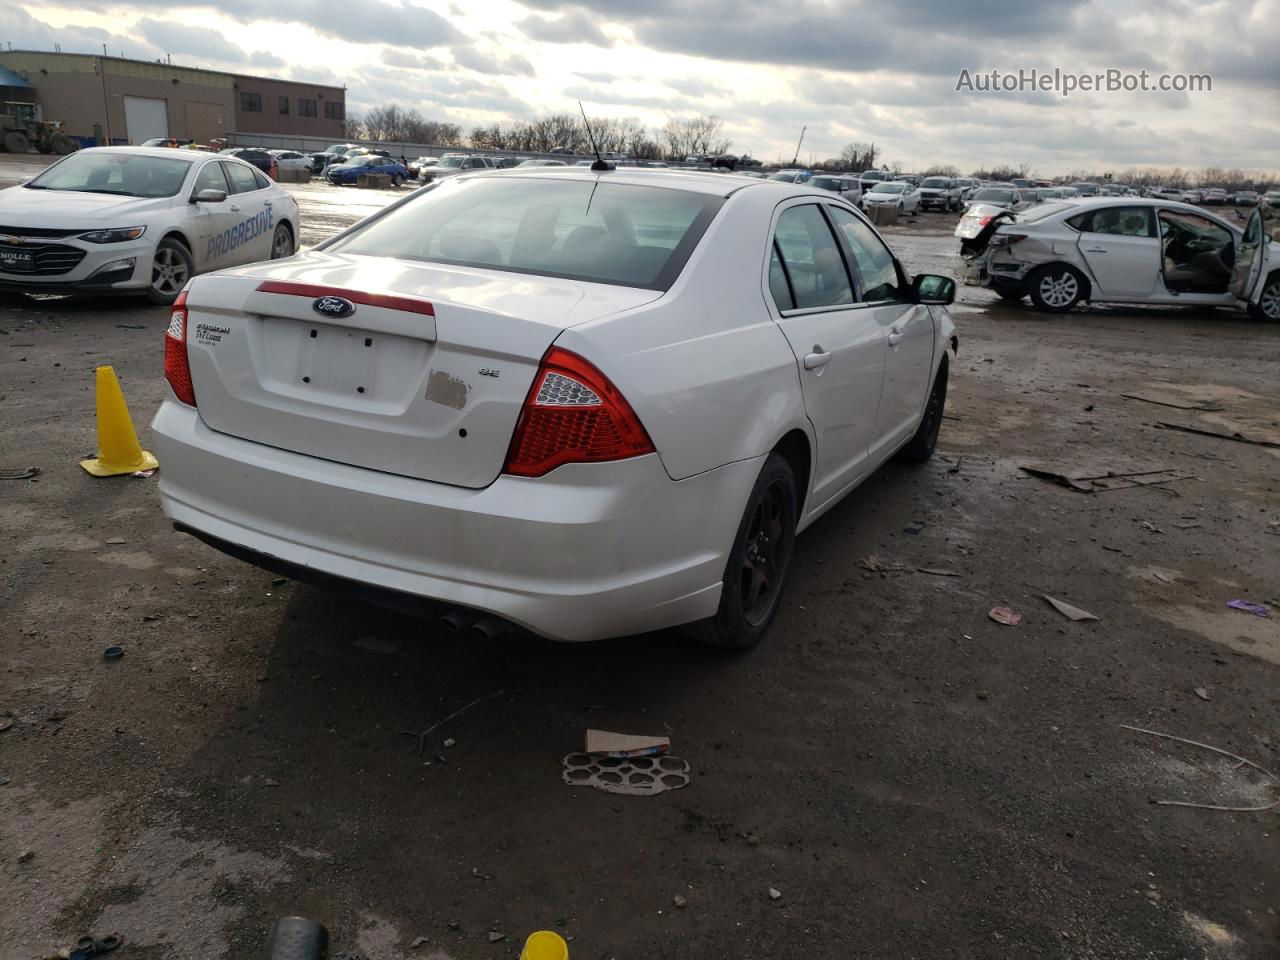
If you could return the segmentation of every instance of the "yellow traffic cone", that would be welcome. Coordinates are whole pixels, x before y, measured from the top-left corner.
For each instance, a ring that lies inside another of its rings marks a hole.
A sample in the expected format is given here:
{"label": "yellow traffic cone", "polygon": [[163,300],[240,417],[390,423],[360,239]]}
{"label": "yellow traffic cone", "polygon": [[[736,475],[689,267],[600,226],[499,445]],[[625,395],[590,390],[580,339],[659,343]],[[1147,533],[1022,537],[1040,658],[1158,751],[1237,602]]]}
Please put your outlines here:
{"label": "yellow traffic cone", "polygon": [[98,458],[81,461],[81,466],[94,477],[104,477],[128,474],[158,468],[158,462],[154,455],[141,449],[122,391],[114,370],[111,366],[99,366],[96,371],[97,426],[99,453]]}
{"label": "yellow traffic cone", "polygon": [[529,934],[519,960],[569,960],[569,954],[566,942],[556,933],[549,931],[539,931]]}

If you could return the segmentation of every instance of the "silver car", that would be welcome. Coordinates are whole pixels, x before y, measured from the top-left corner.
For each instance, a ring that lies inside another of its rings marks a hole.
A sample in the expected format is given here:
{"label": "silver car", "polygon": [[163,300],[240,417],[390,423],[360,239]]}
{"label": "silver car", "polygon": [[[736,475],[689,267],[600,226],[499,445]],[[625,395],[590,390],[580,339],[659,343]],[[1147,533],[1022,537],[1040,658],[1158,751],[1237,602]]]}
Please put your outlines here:
{"label": "silver car", "polygon": [[962,221],[956,232],[963,242],[964,279],[989,287],[1011,302],[1029,295],[1035,308],[1053,312],[1067,312],[1083,301],[1198,306],[1245,307],[1258,318],[1280,323],[1280,252],[1264,230],[1260,210],[1255,210],[1243,229],[1203,209],[1184,203],[1154,198],[1098,197],[1081,200],[1050,201],[1022,212],[993,211],[981,225]]}
{"label": "silver car", "polygon": [[862,193],[859,179],[852,175],[835,175],[819,174],[812,177],[808,182],[809,186],[833,192],[856,204]]}

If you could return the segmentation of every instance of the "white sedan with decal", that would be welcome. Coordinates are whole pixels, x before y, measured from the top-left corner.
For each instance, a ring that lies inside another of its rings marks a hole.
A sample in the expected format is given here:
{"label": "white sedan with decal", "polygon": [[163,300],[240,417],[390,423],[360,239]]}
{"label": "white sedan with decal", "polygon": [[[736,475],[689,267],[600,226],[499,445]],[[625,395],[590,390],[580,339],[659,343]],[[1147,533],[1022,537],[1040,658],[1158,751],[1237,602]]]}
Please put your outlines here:
{"label": "white sedan with decal", "polygon": [[946,397],[954,281],[937,275],[909,277],[879,234],[842,196],[820,188],[720,174],[632,169],[528,168],[453,177],[423,188],[305,255],[196,278],[174,305],[165,339],[166,396],[152,424],[163,508],[178,527],[237,557],[304,579],[397,599],[428,598],[453,606],[449,622],[492,636],[506,620],[559,640],[589,640],[686,624],[705,642],[742,649],[759,641],[779,607],[795,538],[893,455],[921,462],[933,454]]}
{"label": "white sedan with decal", "polygon": [[250,165],[232,157],[158,148],[102,147],[72,153],[26,183],[0,191],[0,288],[25,292],[144,292],[154,303],[171,304],[193,275],[215,269],[293,255],[299,234],[299,209],[289,193]]}

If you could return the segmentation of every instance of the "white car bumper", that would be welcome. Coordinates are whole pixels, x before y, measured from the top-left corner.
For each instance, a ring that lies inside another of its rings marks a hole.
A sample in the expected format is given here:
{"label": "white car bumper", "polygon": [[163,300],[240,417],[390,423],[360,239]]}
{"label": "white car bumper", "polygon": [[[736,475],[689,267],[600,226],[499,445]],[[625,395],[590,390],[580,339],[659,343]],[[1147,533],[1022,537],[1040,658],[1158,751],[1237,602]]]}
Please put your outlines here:
{"label": "white car bumper", "polygon": [[491,612],[554,640],[585,641],[659,629],[711,616],[718,607],[725,562],[762,459],[739,461],[682,481],[671,481],[656,454],[613,463],[564,465],[541,479],[502,476],[486,489],[468,489],[387,474],[283,451],[211,431],[194,410],[170,398],[164,401],[151,424],[155,449],[163,466],[159,487],[164,511],[176,524],[245,551],[360,584]]}
{"label": "white car bumper", "polygon": [[[22,244],[8,244],[0,239],[0,287],[33,291],[60,291],[70,289],[145,289],[150,285],[155,243],[151,237],[145,236],[137,240],[118,243],[97,244],[77,239],[25,239]],[[5,254],[13,252],[30,253],[32,265],[5,268]]]}

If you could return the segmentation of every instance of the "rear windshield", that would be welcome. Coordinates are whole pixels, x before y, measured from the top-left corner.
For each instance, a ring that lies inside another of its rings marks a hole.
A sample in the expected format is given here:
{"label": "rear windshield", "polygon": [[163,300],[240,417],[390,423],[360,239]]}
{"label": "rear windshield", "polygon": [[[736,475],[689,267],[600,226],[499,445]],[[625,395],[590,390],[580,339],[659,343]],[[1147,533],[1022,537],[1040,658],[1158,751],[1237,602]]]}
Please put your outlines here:
{"label": "rear windshield", "polygon": [[1034,222],[1067,210],[1078,209],[1078,204],[1066,203],[1058,201],[1045,203],[1030,209],[1018,215],[1017,222],[1022,223]]}
{"label": "rear windshield", "polygon": [[191,159],[163,158],[137,154],[113,153],[95,150],[85,150],[71,155],[52,166],[29,182],[26,187],[34,189],[112,194],[127,196],[154,198],[175,196],[181,189],[191,165]]}
{"label": "rear windshield", "polygon": [[418,192],[412,198],[324,248],[335,252],[454,264],[660,290],[668,289],[723,202],[723,198],[677,190],[585,180],[485,177],[448,179]]}
{"label": "rear windshield", "polygon": [[988,188],[977,191],[973,199],[979,201],[987,201],[1001,203],[1007,203],[1014,202],[1015,198],[1014,191],[1002,189],[995,189]]}

